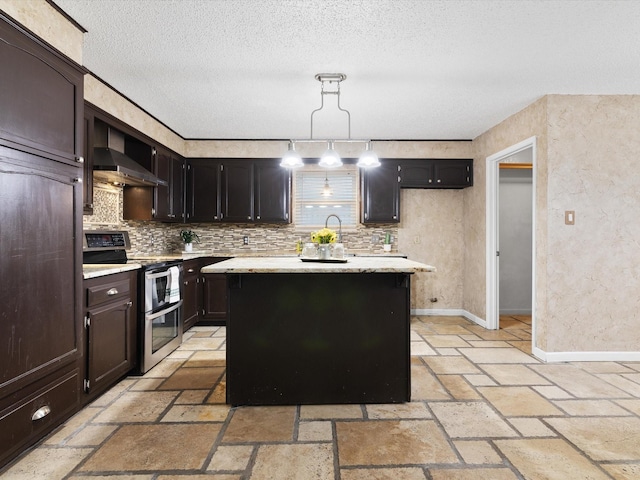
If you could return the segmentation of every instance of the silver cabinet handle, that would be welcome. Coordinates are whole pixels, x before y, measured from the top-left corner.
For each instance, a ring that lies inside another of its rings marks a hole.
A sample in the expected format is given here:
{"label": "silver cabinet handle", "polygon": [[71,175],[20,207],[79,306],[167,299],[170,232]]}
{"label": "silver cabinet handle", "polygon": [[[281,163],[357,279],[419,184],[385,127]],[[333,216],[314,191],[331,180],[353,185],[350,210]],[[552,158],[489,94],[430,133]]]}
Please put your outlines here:
{"label": "silver cabinet handle", "polygon": [[106,292],[106,295],[111,296],[117,295],[119,293],[117,289],[116,288],[112,288]]}
{"label": "silver cabinet handle", "polygon": [[261,220],[259,219],[262,217],[258,216],[256,218],[257,220]]}
{"label": "silver cabinet handle", "polygon": [[441,183],[441,179],[439,179],[438,178],[437,183]]}
{"label": "silver cabinet handle", "polygon": [[194,269],[192,268],[190,268],[186,271],[189,273],[193,273],[194,271]]}
{"label": "silver cabinet handle", "polygon": [[82,178],[78,177],[77,177],[73,179],[73,182],[78,184],[82,184]]}
{"label": "silver cabinet handle", "polygon": [[48,405],[44,405],[46,406],[41,407],[33,413],[32,418],[31,416],[32,421],[36,421],[45,417],[49,414],[51,413],[51,409]]}
{"label": "silver cabinet handle", "polygon": [[84,157],[80,156],[77,156],[76,158],[76,162],[81,164],[84,163]]}
{"label": "silver cabinet handle", "polygon": [[131,308],[133,304],[133,303],[134,302],[130,301],[126,303],[126,307],[129,308]]}
{"label": "silver cabinet handle", "polygon": [[251,216],[247,216],[247,220],[251,220],[253,218]]}

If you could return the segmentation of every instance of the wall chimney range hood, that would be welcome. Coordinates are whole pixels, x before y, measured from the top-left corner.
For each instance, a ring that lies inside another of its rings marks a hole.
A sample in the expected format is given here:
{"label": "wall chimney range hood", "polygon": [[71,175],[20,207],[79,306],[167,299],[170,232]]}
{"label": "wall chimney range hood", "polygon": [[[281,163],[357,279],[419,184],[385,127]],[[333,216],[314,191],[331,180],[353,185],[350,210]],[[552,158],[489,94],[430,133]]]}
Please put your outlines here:
{"label": "wall chimney range hood", "polygon": [[124,134],[106,124],[96,121],[94,129],[95,140],[94,145],[93,172],[94,179],[118,185],[135,186],[146,186],[151,187],[169,185],[166,181],[160,179],[135,161],[124,154],[125,140]]}

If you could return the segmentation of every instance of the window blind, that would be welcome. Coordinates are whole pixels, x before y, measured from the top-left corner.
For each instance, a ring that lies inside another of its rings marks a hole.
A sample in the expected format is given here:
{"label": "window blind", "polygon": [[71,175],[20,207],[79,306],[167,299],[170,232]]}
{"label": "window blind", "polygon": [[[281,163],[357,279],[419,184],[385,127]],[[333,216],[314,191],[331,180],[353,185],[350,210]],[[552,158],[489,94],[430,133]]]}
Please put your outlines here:
{"label": "window blind", "polygon": [[[357,221],[357,170],[355,166],[345,166],[335,170],[323,170],[306,167],[295,171],[294,222],[296,226],[315,228],[324,227],[327,216],[333,214],[338,215],[342,222],[342,228],[356,227]],[[325,177],[332,191],[332,197],[323,197],[322,193],[325,185]]]}

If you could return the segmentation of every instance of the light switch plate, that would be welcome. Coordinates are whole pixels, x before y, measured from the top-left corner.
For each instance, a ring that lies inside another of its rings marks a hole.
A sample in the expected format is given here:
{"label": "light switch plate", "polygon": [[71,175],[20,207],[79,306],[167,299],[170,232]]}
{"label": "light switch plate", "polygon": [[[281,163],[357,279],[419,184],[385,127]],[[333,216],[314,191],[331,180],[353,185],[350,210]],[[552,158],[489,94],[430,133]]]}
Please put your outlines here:
{"label": "light switch plate", "polygon": [[575,223],[575,211],[565,211],[565,224],[568,225],[574,225]]}

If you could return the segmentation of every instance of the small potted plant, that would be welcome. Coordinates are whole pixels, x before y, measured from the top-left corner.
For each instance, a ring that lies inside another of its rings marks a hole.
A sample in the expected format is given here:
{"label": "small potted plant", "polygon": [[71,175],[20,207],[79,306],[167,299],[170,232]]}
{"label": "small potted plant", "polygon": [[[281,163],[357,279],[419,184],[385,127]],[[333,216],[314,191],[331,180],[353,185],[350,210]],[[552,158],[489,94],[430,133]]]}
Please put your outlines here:
{"label": "small potted plant", "polygon": [[184,243],[185,247],[185,252],[191,252],[192,250],[193,242],[195,241],[199,244],[199,238],[197,234],[191,230],[182,230],[180,233],[181,238]]}
{"label": "small potted plant", "polygon": [[383,246],[383,250],[386,252],[390,252],[392,247],[392,238],[390,233],[386,232],[384,237]]}

